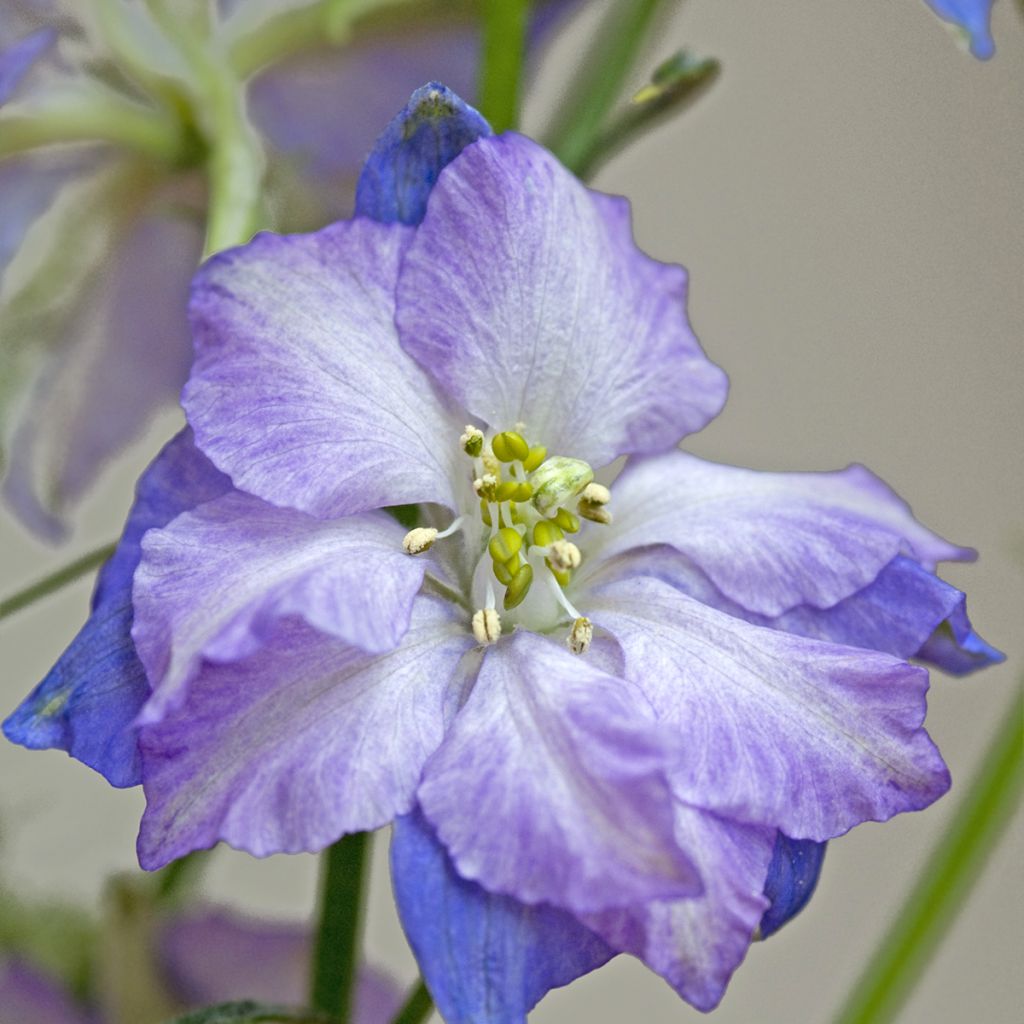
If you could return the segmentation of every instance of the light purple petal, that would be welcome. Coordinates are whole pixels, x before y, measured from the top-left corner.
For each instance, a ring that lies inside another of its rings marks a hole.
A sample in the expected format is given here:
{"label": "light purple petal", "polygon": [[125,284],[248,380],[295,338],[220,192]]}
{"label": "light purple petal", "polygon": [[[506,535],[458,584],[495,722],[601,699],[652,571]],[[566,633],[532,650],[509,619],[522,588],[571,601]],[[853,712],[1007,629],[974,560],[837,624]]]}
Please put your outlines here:
{"label": "light purple petal", "polygon": [[[308,926],[251,918],[220,907],[191,908],[185,915],[169,919],[157,935],[159,954],[171,989],[185,1005],[198,1006],[245,999],[288,1005],[303,1005],[307,999],[311,962],[311,934]],[[360,967],[354,998],[353,1024],[387,1024],[402,1004],[402,994],[387,975],[367,965]]]}
{"label": "light purple petal", "polygon": [[56,42],[57,34],[53,28],[41,28],[25,37],[0,53],[0,107],[13,95],[24,76],[35,62]]}
{"label": "light purple petal", "polygon": [[530,440],[560,454],[603,465],[624,453],[663,450],[704,425],[722,408],[727,386],[725,375],[706,359],[686,320],[686,273],[680,268],[659,264],[640,252],[632,241],[627,201],[588,191],[545,150],[522,136],[512,134],[482,139],[465,149],[440,175],[399,277],[398,323],[403,345],[452,397],[499,431],[524,421]]}
{"label": "light purple petal", "polygon": [[24,963],[11,959],[5,961],[0,958],[0,1020],[14,1024],[90,1024],[92,1018],[76,1005],[65,990],[45,975]]}
{"label": "light purple petal", "polygon": [[133,584],[135,619],[132,636],[155,693],[140,717],[149,724],[182,702],[184,689],[204,659],[220,662],[236,661],[251,655],[273,631],[278,620],[298,616],[317,629],[366,652],[379,653],[395,647],[408,627],[413,601],[423,581],[425,562],[408,556],[401,547],[405,529],[385,513],[368,513],[336,520],[320,520],[294,510],[279,508],[236,490],[177,518],[165,528],[150,531],[142,542],[142,557]]}
{"label": "light purple petal", "polygon": [[908,554],[930,570],[937,561],[974,558],[973,550],[952,546],[917,523],[907,505],[869,471],[857,464],[833,473],[769,473],[709,463],[682,452],[632,461],[612,486],[615,519],[611,527],[596,534],[586,553],[594,561],[642,546],[667,543],[688,556],[726,597],[754,613],[774,617],[800,604],[826,609],[866,586],[900,553]]}
{"label": "light purple petal", "polygon": [[676,834],[680,846],[695,862],[706,887],[704,895],[690,899],[652,902],[644,906],[611,911],[585,918],[586,922],[614,948],[635,955],[666,980],[687,1001],[702,1011],[711,1011],[721,999],[730,978],[743,959],[769,901],[762,894],[776,836],[775,830],[737,824],[677,803]]}
{"label": "light purple petal", "polygon": [[575,911],[591,911],[662,897],[694,894],[701,886],[688,859],[676,848],[672,832],[672,804],[665,776],[667,749],[650,710],[635,688],[588,665],[555,643],[531,633],[518,632],[487,652],[472,692],[439,752],[427,763],[419,793],[420,804],[462,876],[490,890],[531,904],[544,901]]}
{"label": "light purple petal", "polygon": [[316,234],[291,236],[259,235],[246,246],[213,257],[196,277],[191,308],[197,359],[182,400],[200,448],[243,489],[273,503],[328,518],[390,505],[426,501],[452,505],[451,486],[462,420],[449,420],[432,394],[430,381],[400,348],[393,323],[395,284],[399,259],[411,228],[360,220],[336,224]]}
{"label": "light purple petal", "polygon": [[294,620],[282,620],[273,638],[250,660],[221,666],[208,663],[191,685],[181,710],[142,731],[143,774],[147,803],[139,839],[139,859],[144,868],[156,868],[190,851],[224,841],[253,855],[320,850],[344,833],[378,828],[411,808],[424,760],[439,746],[457,694],[456,665],[473,640],[462,621],[455,621],[448,606],[426,598],[418,600],[411,627],[400,647],[384,655],[369,656]]}
{"label": "light purple petal", "polygon": [[35,385],[34,393],[11,441],[11,467],[4,483],[5,498],[21,517],[40,532],[55,538],[63,534],[65,512],[87,490],[106,461],[141,434],[155,412],[177,400],[191,361],[191,347],[186,316],[188,286],[200,252],[201,236],[194,225],[184,220],[148,216],[124,238],[107,273],[69,319],[67,343],[56,346]]}
{"label": "light purple petal", "polygon": [[640,686],[662,720],[678,732],[681,754],[671,780],[679,799],[738,820],[775,827],[794,838],[829,839],[866,820],[886,820],[898,812],[924,808],[947,790],[950,776],[923,727],[928,673],[883,654],[813,641],[747,623],[702,605],[656,580],[638,579],[610,585],[591,613],[594,621],[612,632],[625,651],[627,676]]}
{"label": "light purple petal", "polygon": [[925,0],[936,14],[962,31],[967,39],[972,56],[985,61],[994,55],[995,47],[990,27],[990,23],[993,0]]}

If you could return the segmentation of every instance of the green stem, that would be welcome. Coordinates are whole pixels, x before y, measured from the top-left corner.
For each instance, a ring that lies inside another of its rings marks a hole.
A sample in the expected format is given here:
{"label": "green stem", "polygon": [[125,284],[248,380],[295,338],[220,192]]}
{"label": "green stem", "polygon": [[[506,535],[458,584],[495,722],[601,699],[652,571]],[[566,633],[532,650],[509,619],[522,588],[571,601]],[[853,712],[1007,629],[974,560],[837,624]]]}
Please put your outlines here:
{"label": "green stem", "polygon": [[530,4],[528,0],[482,0],[483,16],[483,35],[482,56],[478,88],[479,108],[496,133],[511,129],[518,125],[521,83],[526,44],[526,34]]}
{"label": "green stem", "polygon": [[165,163],[176,164],[185,160],[187,146],[184,134],[176,124],[162,112],[120,99],[96,96],[86,99],[50,104],[22,112],[7,112],[0,120],[0,159],[29,150],[53,144],[100,141],[120,145]]}
{"label": "green stem", "polygon": [[579,63],[579,72],[571,86],[560,116],[549,131],[547,145],[571,171],[577,172],[601,132],[607,115],[619,96],[663,0],[618,0],[610,9],[598,31],[597,41]]}
{"label": "green stem", "polygon": [[204,865],[208,852],[201,850],[192,852],[173,861],[156,873],[153,879],[155,899],[162,904],[175,899],[195,882]]}
{"label": "green stem", "polygon": [[835,1019],[836,1024],[884,1024],[895,1019],[981,875],[988,860],[1019,801],[1024,782],[1024,687],[1016,695],[971,786],[961,800],[952,825],[932,853],[920,879],[895,918],[893,925],[849,994],[844,1006]]}
{"label": "green stem", "polygon": [[355,833],[343,837],[323,852],[321,864],[320,914],[314,951],[310,1001],[313,1009],[320,1011],[339,1024],[348,1024],[357,973],[358,949],[362,930],[363,896],[369,841],[369,833]]}
{"label": "green stem", "polygon": [[110,543],[89,553],[6,599],[0,602],[0,620],[7,617],[71,583],[93,571],[107,561],[113,554],[116,548],[116,543]]}
{"label": "green stem", "polygon": [[430,994],[423,980],[420,979],[410,993],[405,1002],[392,1020],[391,1024],[420,1024],[427,1019],[433,1009],[434,1005]]}

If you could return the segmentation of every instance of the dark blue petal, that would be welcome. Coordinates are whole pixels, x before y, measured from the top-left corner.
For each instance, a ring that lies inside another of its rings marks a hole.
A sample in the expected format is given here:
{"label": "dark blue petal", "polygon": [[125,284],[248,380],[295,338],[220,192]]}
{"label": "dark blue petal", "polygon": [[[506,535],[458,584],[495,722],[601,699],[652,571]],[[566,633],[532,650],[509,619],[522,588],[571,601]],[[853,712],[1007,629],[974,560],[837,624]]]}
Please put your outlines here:
{"label": "dark blue petal", "polygon": [[456,874],[448,856],[420,812],[416,810],[395,822],[391,851],[392,883],[403,927],[437,1007],[447,1024],[523,1024],[530,1009],[551,989],[564,985],[605,963],[615,954],[606,944],[570,914],[545,905],[528,906],[508,897],[494,895]]}
{"label": "dark blue petal", "polygon": [[390,124],[378,140],[363,169],[357,185],[355,213],[385,223],[420,224],[425,213],[429,194],[442,169],[470,144],[480,138],[492,134],[490,127],[481,115],[446,87],[438,83],[430,83],[414,91],[407,105]]}
{"label": "dark blue petal", "polygon": [[50,28],[43,28],[27,36],[0,54],[0,105],[4,104],[14,92],[21,80],[31,67],[53,44],[57,37],[56,31]]}
{"label": "dark blue petal", "polygon": [[187,429],[170,442],[140,478],[133,507],[116,552],[102,569],[94,592],[91,616],[45,679],[4,723],[3,730],[8,739],[31,749],[61,749],[104,775],[113,786],[131,786],[140,782],[140,762],[134,721],[149,692],[148,681],[131,639],[132,614],[131,595],[132,576],[139,560],[142,535],[151,527],[164,525],[182,511],[225,492],[231,485],[197,450]]}
{"label": "dark blue petal", "polygon": [[766,938],[778,930],[804,908],[813,893],[819,878],[827,844],[808,840],[800,840],[789,838],[780,832],[777,837],[765,885],[764,893],[771,903],[760,922],[760,938]]}
{"label": "dark blue petal", "polygon": [[993,0],[925,0],[940,17],[962,29],[968,36],[971,53],[979,59],[988,59],[994,54],[995,48],[990,29],[991,12]]}
{"label": "dark blue petal", "polygon": [[949,616],[932,634],[916,653],[917,657],[953,675],[965,675],[990,665],[1005,661],[1005,655],[981,638],[972,628],[966,612],[965,598],[961,594],[959,603]]}

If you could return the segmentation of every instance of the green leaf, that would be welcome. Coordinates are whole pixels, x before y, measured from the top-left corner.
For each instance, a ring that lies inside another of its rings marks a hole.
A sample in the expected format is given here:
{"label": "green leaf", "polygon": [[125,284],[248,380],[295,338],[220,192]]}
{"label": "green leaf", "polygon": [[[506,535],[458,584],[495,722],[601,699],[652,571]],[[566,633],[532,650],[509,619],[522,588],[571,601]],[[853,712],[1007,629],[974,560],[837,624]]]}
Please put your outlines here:
{"label": "green leaf", "polygon": [[251,1001],[243,1001],[218,1004],[174,1018],[166,1024],[329,1024],[328,1018],[310,1011],[258,1003]]}

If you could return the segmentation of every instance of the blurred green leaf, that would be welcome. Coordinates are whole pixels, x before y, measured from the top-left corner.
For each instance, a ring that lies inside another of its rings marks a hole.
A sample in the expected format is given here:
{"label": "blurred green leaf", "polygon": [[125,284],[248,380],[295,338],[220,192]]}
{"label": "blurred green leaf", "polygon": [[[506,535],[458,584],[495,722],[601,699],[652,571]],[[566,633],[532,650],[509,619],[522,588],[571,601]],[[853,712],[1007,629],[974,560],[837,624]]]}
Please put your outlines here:
{"label": "blurred green leaf", "polygon": [[328,1018],[307,1010],[295,1009],[247,1001],[218,1004],[175,1018],[166,1024],[329,1024]]}

